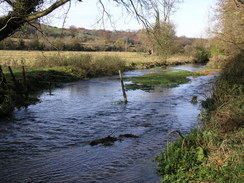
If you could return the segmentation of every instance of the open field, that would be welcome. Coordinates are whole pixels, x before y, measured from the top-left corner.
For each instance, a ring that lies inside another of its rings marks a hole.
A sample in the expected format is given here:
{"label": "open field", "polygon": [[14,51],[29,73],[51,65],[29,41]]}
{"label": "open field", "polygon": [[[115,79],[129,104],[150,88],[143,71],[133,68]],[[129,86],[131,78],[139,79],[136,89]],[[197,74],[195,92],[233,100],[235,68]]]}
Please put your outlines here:
{"label": "open field", "polygon": [[[76,56],[86,55],[90,55],[96,59],[97,58],[106,56],[117,57],[118,57],[126,62],[126,65],[130,65],[133,63],[137,65],[145,65],[158,63],[158,64],[162,63],[162,59],[159,56],[155,55],[148,55],[147,53],[131,52],[88,52],[66,51],[24,51],[0,50],[0,65],[7,66],[15,66],[22,65],[34,67],[39,64],[38,63],[39,61],[49,57],[54,57],[58,58],[58,57],[62,58],[66,57],[67,58]],[[179,56],[175,56],[168,59],[168,64],[172,64],[189,63],[193,61],[193,57]]]}

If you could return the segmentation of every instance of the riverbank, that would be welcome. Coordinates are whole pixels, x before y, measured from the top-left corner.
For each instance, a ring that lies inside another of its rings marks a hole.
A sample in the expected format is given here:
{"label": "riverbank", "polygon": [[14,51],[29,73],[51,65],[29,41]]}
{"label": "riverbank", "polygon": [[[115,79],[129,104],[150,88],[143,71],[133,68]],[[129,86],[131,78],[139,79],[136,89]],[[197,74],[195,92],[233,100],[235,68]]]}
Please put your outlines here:
{"label": "riverbank", "polygon": [[[92,53],[86,52],[48,52],[26,51],[1,51],[2,53],[0,59],[2,66],[2,80],[4,77],[6,81],[1,83],[0,114],[1,116],[9,114],[15,107],[27,106],[37,100],[36,93],[46,89],[50,90],[54,87],[60,86],[62,83],[88,79],[101,76],[106,76],[118,74],[118,70],[125,71],[136,69],[142,69],[172,65],[178,65],[193,62],[193,59],[189,57],[179,56],[170,58],[168,62],[162,62],[159,56],[153,55],[147,55],[142,53],[102,52],[96,52]],[[13,71],[13,75],[10,74],[9,69],[10,65]]]}
{"label": "riverbank", "polygon": [[158,170],[162,178],[162,182],[212,182],[225,183],[229,182],[236,183],[243,182],[243,141],[244,103],[244,59],[243,55],[238,55],[237,57],[230,59],[223,69],[222,74],[214,84],[212,96],[202,103],[205,109],[201,112],[204,120],[203,127],[193,130],[190,134],[181,137],[177,140],[169,145],[157,158],[158,164]]}
{"label": "riverbank", "polygon": [[64,83],[87,79],[107,75],[111,75],[116,74],[119,70],[124,71],[129,69],[125,64],[125,62],[119,58],[115,57],[110,57],[106,56],[97,58],[95,58],[90,55],[81,55],[83,56],[61,57],[53,57],[55,56],[41,58],[32,65],[21,66],[21,62],[11,66],[5,66],[1,67],[1,77],[2,79],[0,92],[1,96],[0,101],[0,115],[7,115],[16,107],[27,106],[37,100],[37,94],[44,90],[48,90],[51,92],[52,88],[60,86]]}

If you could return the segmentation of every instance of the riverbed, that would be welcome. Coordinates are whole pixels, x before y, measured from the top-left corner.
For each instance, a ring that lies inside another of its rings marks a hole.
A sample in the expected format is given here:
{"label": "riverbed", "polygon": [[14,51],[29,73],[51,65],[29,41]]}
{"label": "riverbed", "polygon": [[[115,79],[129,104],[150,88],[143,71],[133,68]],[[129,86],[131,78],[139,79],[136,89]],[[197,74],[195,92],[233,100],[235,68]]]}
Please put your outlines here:
{"label": "riverbed", "polygon": [[[35,182],[56,183],[67,182],[88,183],[92,182],[105,183],[109,182],[124,183],[128,182],[139,183],[160,182],[160,178],[157,174],[155,156],[166,147],[171,137],[166,134],[173,130],[179,130],[183,133],[187,133],[198,125],[199,121],[197,119],[201,109],[200,101],[205,99],[211,88],[211,82],[214,78],[214,75],[191,77],[191,81],[173,88],[166,88],[156,87],[153,91],[127,90],[128,104],[124,105],[120,82],[118,76],[102,77],[84,81],[66,84],[61,88],[54,89],[51,94],[44,91],[40,96],[40,102],[27,108],[16,109],[10,117],[0,120],[0,182],[6,183],[10,182],[19,183]],[[133,134],[139,138],[125,138],[121,141],[117,141],[111,146],[105,146],[101,145],[91,146],[90,142],[96,139],[112,136],[117,137],[124,134]],[[137,70],[124,73],[124,77],[136,76],[156,72],[164,72],[164,69]],[[186,70],[193,71],[203,69],[203,65],[186,65],[169,68],[175,70]],[[194,105],[190,102],[193,96],[197,96],[198,103]]]}

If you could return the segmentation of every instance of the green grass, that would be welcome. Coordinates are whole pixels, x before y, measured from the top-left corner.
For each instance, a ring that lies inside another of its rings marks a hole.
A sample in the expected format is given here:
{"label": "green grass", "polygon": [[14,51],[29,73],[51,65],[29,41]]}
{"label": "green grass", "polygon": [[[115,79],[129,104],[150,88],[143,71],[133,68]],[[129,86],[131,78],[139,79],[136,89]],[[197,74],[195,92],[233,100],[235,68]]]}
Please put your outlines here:
{"label": "green grass", "polygon": [[201,74],[183,70],[182,71],[178,71],[172,72],[174,71],[168,71],[158,74],[152,74],[135,77],[130,78],[130,79],[132,82],[132,84],[127,84],[126,87],[128,89],[140,89],[148,91],[149,90],[153,89],[154,86],[168,87],[172,87],[189,82],[191,80],[190,79],[186,77],[193,76],[198,76]]}
{"label": "green grass", "polygon": [[[183,143],[183,139],[179,138],[174,142],[169,145],[164,152],[160,153],[156,159],[158,162],[158,171],[162,178],[161,182],[164,183],[178,182],[182,183],[195,182],[200,182],[233,183],[238,183],[243,182],[243,168],[244,168],[240,154],[241,154],[243,150],[242,143],[240,139],[243,138],[243,129],[234,135],[229,136],[225,142],[220,139],[217,133],[210,130],[196,130],[192,131],[189,135],[185,136],[185,143]],[[235,140],[239,139],[239,141]],[[215,149],[211,149],[214,147]]]}

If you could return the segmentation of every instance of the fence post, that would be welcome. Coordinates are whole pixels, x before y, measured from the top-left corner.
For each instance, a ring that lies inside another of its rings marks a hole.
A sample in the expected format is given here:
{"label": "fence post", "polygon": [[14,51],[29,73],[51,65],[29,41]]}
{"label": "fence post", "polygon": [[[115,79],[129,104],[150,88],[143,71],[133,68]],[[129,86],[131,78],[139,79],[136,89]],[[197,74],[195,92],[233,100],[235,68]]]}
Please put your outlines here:
{"label": "fence post", "polygon": [[13,83],[14,81],[15,89],[16,89],[18,94],[22,95],[22,94],[18,81],[16,79],[10,66],[8,66],[9,71],[12,77]]}
{"label": "fence post", "polygon": [[119,73],[121,84],[122,90],[124,99],[124,103],[127,104],[128,100],[127,102],[127,98],[124,86],[123,77],[121,72],[119,69]]}
{"label": "fence post", "polygon": [[8,88],[6,79],[2,70],[1,64],[0,66],[0,72],[1,78],[2,80],[0,84],[3,89],[3,90],[7,90]]}
{"label": "fence post", "polygon": [[23,80],[24,92],[26,97],[28,97],[28,89],[26,75],[25,67],[23,66],[22,65],[22,70]]}

